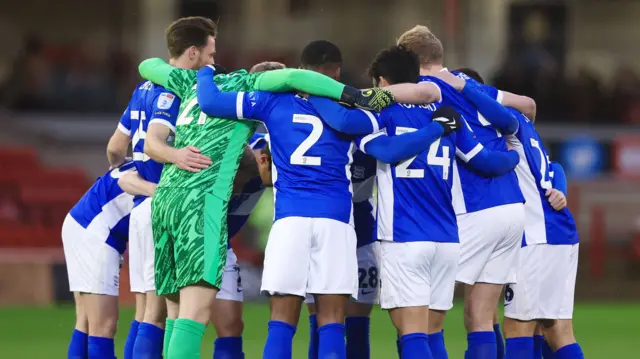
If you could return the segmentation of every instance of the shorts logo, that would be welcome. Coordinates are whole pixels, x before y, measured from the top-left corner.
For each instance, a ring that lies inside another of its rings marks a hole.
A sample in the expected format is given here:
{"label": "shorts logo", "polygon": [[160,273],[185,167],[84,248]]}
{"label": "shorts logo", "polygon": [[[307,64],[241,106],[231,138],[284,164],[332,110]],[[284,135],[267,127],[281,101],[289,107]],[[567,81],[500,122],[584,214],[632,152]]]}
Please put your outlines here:
{"label": "shorts logo", "polygon": [[175,99],[175,95],[168,93],[162,93],[159,97],[158,99],[157,106],[159,109],[169,109],[173,103]]}
{"label": "shorts logo", "polygon": [[507,284],[505,287],[504,294],[504,300],[505,304],[504,305],[506,306],[510,304],[514,297],[514,292],[512,288],[511,289],[511,285]]}

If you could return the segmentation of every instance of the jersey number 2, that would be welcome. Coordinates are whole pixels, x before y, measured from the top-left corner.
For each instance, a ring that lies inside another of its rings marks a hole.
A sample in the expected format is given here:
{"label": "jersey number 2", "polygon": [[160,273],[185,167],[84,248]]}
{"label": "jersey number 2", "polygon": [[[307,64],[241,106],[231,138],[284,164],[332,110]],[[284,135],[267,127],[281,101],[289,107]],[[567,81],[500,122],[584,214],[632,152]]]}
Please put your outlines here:
{"label": "jersey number 2", "polygon": [[293,123],[300,123],[312,125],[312,130],[310,134],[293,152],[290,157],[290,163],[296,165],[317,166],[321,166],[321,157],[313,156],[306,156],[305,154],[321,137],[323,130],[323,123],[319,118],[311,115],[301,114],[293,114]]}
{"label": "jersey number 2", "polygon": [[[436,141],[431,144],[427,157],[427,162],[429,165],[442,167],[442,177],[444,180],[448,180],[449,174],[450,162],[449,147],[443,147],[442,150],[443,154],[440,158],[437,154],[440,147],[440,137]],[[424,169],[408,169],[409,165],[415,160],[417,156],[415,156],[407,160],[400,162],[396,167],[396,178],[425,178]],[[418,131],[414,128],[404,127],[396,127],[396,135]]]}

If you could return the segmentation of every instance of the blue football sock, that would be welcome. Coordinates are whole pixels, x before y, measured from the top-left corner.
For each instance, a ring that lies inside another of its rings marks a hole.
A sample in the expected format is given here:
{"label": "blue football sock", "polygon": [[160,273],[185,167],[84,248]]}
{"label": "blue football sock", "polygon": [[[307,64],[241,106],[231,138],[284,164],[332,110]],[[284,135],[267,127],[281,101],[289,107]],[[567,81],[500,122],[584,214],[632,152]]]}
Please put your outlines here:
{"label": "blue football sock", "polygon": [[112,338],[89,336],[88,339],[88,359],[116,359],[115,355],[114,344],[114,339]]}
{"label": "blue football sock", "polygon": [[497,353],[497,359],[503,359],[505,356],[505,348],[504,341],[502,333],[500,326],[500,324],[494,324],[493,329],[494,327],[494,332],[496,337]]}
{"label": "blue football sock", "polygon": [[396,340],[396,344],[398,356],[398,358],[401,358],[402,356],[402,344],[399,337]]}
{"label": "blue football sock", "polygon": [[308,351],[308,359],[318,359],[318,331],[316,315],[309,315],[310,329],[310,337]]}
{"label": "blue football sock", "polygon": [[515,338],[507,338],[506,343],[506,358],[511,359],[532,359],[534,355],[534,337],[517,337]]}
{"label": "blue football sock", "polygon": [[75,329],[73,332],[69,345],[68,350],[68,359],[88,359],[88,334]]}
{"label": "blue football sock", "polygon": [[346,355],[348,359],[370,359],[370,345],[369,341],[370,317],[348,317],[345,322],[346,332]]}
{"label": "blue football sock", "polygon": [[542,345],[542,355],[543,359],[554,359],[554,354],[553,350],[550,346],[546,340],[545,340]]}
{"label": "blue football sock", "polygon": [[[535,335],[534,338],[534,342],[533,359],[543,359],[543,346],[545,342],[545,340],[544,336],[540,335]],[[547,358],[550,359],[552,358]]]}
{"label": "blue football sock", "polygon": [[338,323],[333,323],[324,325],[318,328],[318,358],[346,359],[345,334],[345,328],[344,324]]}
{"label": "blue football sock", "polygon": [[263,354],[263,359],[292,359],[292,342],[296,329],[296,327],[288,323],[277,321],[269,321],[268,325],[269,329]]}
{"label": "blue football sock", "polygon": [[402,348],[401,359],[433,359],[429,346],[429,342],[428,337],[425,333],[413,333],[411,334],[407,334],[402,336],[399,340]]}
{"label": "blue football sock", "polygon": [[496,337],[495,333],[491,331],[492,332],[472,332],[467,334],[468,348],[465,354],[465,359],[493,359],[497,358],[497,352]]}
{"label": "blue football sock", "polygon": [[164,330],[152,324],[143,322],[139,325],[133,351],[134,358],[139,359],[162,359],[163,344],[164,336]]}
{"label": "blue football sock", "polygon": [[242,337],[220,337],[215,340],[214,349],[213,359],[244,359],[244,354],[242,348]]}
{"label": "blue football sock", "polygon": [[444,331],[439,332],[428,335],[429,346],[434,359],[448,359],[448,354],[446,350],[444,339]]}
{"label": "blue football sock", "polygon": [[567,345],[557,350],[554,354],[553,359],[584,359],[584,355],[582,349],[578,343],[572,343],[574,344]]}
{"label": "blue football sock", "polygon": [[131,324],[125,344],[124,351],[124,359],[133,359],[133,350],[135,342],[137,336],[137,332],[140,324],[141,323],[135,320],[131,322]]}

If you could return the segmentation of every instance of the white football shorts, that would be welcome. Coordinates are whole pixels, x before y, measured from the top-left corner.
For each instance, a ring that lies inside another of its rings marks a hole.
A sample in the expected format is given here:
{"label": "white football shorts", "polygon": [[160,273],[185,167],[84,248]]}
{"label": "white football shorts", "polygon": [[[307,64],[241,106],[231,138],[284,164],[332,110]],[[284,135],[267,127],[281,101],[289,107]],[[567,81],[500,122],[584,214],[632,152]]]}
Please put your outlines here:
{"label": "white football shorts", "polygon": [[237,258],[232,248],[227,249],[227,261],[225,266],[220,289],[215,299],[243,302],[243,290],[241,280],[240,268],[237,262]]}
{"label": "white football shorts", "polygon": [[456,281],[471,285],[477,282],[483,283],[502,284],[515,283],[518,264],[518,254],[522,243],[525,217],[524,205],[519,203],[494,207],[475,212],[457,215],[460,241],[460,258],[459,269]]}
{"label": "white football shorts", "polygon": [[130,216],[129,235],[129,257],[130,287],[132,292],[137,293],[145,293],[151,291],[155,291],[154,258],[155,253],[152,228],[151,211],[151,203],[152,199],[150,196],[133,209]]}
{"label": "white football shorts", "polygon": [[517,284],[506,285],[504,297],[505,317],[523,321],[527,321],[539,319],[572,319],[578,260],[579,244],[569,245],[559,245],[537,244],[520,248],[520,262],[517,273],[518,279]]}
{"label": "white football shorts", "polygon": [[63,247],[68,275],[70,291],[75,292],[115,296],[119,296],[119,282],[120,270],[122,262],[120,252],[105,243],[107,239],[89,231],[82,227],[71,215],[67,215],[62,225],[62,235]]}
{"label": "white football shorts", "polygon": [[453,299],[460,249],[459,243],[415,242],[400,242],[380,241],[380,261],[381,265],[380,278],[381,283],[380,292],[380,304],[383,309],[388,309],[418,306],[427,306],[435,310],[449,310],[453,305]]}
{"label": "white football shorts", "polygon": [[263,273],[261,291],[270,294],[284,294],[304,297],[308,294],[346,294],[357,298],[358,288],[358,266],[356,251],[357,240],[353,226],[336,220],[324,218],[287,217],[277,220],[272,226],[265,252],[264,268]]}

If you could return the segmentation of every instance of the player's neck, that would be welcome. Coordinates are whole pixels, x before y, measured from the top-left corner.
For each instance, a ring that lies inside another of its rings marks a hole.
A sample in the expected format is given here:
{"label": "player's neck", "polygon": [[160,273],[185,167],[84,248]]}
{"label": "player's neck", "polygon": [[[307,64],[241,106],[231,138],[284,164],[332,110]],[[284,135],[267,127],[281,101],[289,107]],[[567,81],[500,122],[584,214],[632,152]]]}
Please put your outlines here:
{"label": "player's neck", "polygon": [[182,69],[191,69],[191,64],[188,58],[179,57],[177,58],[172,58],[169,60],[169,64],[175,67]]}
{"label": "player's neck", "polygon": [[420,67],[420,75],[423,76],[427,76],[431,75],[440,71],[445,68],[440,64],[438,65],[424,65]]}

